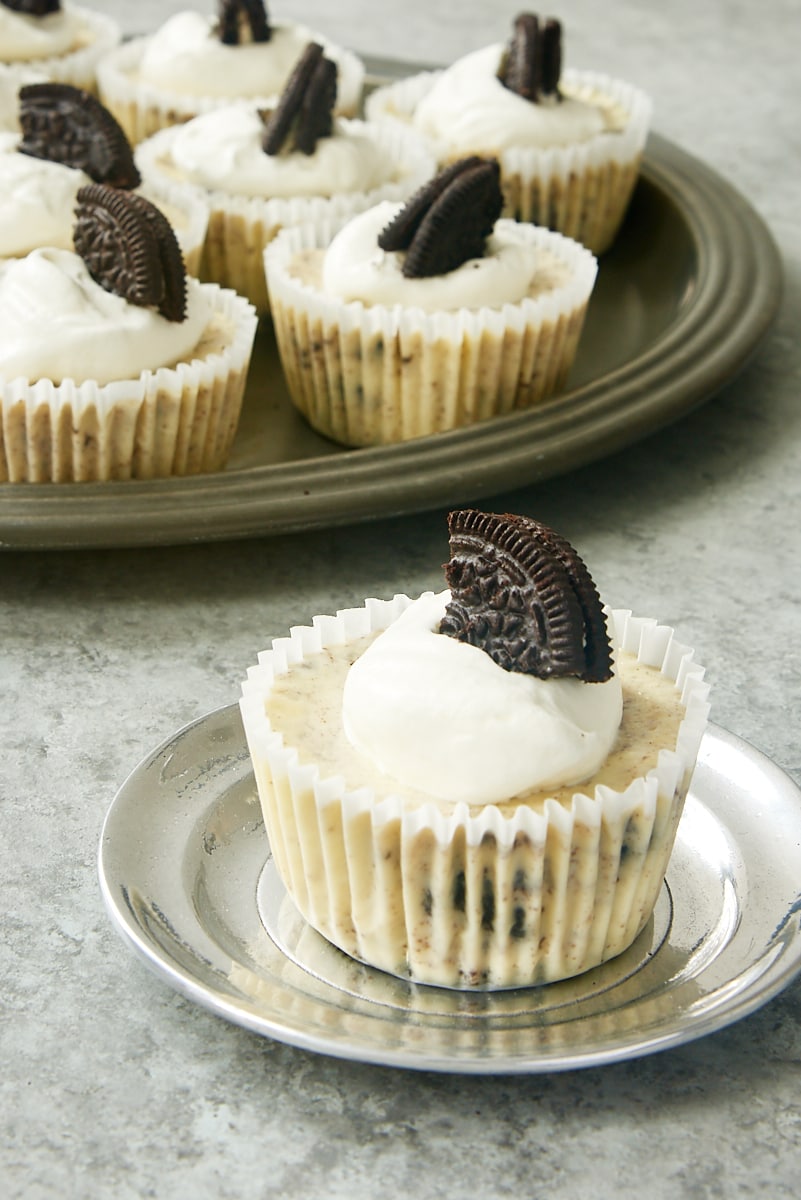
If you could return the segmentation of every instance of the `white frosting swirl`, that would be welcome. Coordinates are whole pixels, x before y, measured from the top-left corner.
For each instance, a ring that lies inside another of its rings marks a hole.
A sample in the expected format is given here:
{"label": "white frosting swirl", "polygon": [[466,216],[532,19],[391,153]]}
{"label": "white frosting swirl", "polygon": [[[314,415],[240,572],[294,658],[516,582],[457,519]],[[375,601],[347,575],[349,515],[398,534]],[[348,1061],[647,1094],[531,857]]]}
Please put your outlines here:
{"label": "white frosting swirl", "polygon": [[59,11],[39,17],[10,10],[4,6],[0,6],[0,60],[7,62],[28,61],[66,54],[80,44],[85,28],[85,23],[78,10],[63,4]]}
{"label": "white frosting swirl", "polygon": [[47,77],[40,71],[23,67],[4,65],[0,62],[0,130],[19,132],[20,127],[19,118],[20,103],[19,98],[19,92],[21,87],[28,84],[44,82]]}
{"label": "white frosting swirl", "polygon": [[382,149],[378,140],[362,122],[335,120],[332,136],[319,139],[312,155],[291,151],[269,156],[261,147],[265,128],[256,108],[244,105],[229,105],[207,112],[172,130],[169,142],[169,158],[188,181],[211,190],[222,190],[230,194],[259,197],[329,196],[373,189],[390,180],[395,168]]}
{"label": "white frosting swirl", "polygon": [[246,42],[235,45],[224,45],[215,34],[215,18],[187,10],[176,14],[148,39],[139,67],[139,76],[143,82],[187,95],[223,98],[274,96],[280,94],[296,62],[310,41],[315,41],[322,45],[328,58],[336,62],[339,70],[338,90],[340,95],[349,93],[354,89],[347,61],[338,48],[303,25],[290,22],[271,21],[272,34],[268,42]]}
{"label": "white frosting swirl", "polygon": [[528,294],[537,268],[537,251],[513,221],[499,221],[488,240],[484,257],[469,260],[446,274],[421,278],[406,278],[402,273],[405,252],[384,252],[378,245],[378,235],[403,205],[387,200],[355,217],[337,233],[326,252],[323,265],[323,289],[344,300],[370,304],[415,306],[428,311],[486,307],[497,308],[517,303]]}
{"label": "white frosting swirl", "polygon": [[343,698],[343,723],[347,739],[380,770],[407,786],[423,790],[442,800],[482,804],[500,803],[527,791],[580,784],[600,767],[613,747],[622,715],[622,688],[616,675],[605,683],[585,683],[575,678],[542,679],[502,669],[482,650],[436,632],[450,595],[446,592],[422,595],[370,645],[348,671]]}
{"label": "white frosting swirl", "polygon": [[21,376],[31,381],[44,377],[58,384],[68,377],[78,382],[94,380],[100,384],[139,377],[141,372],[190,360],[212,315],[212,305],[198,281],[187,278],[187,318],[182,322],[170,322],[153,309],[136,306],[104,289],[92,279],[82,259],[73,252],[43,247],[20,259],[10,259],[0,265],[0,378],[6,382]]}
{"label": "white frosting swirl", "polygon": [[0,134],[0,257],[20,256],[37,247],[45,245],[71,250],[76,195],[79,188],[92,182],[83,171],[21,153],[17,150],[18,134]]}
{"label": "white frosting swirl", "polygon": [[416,109],[413,118],[414,125],[423,134],[445,143],[455,153],[496,153],[511,147],[523,145],[544,148],[564,146],[586,141],[605,130],[607,125],[602,109],[567,95],[559,102],[533,103],[507,88],[498,79],[497,74],[504,49],[502,45],[492,45],[471,53],[443,71]]}

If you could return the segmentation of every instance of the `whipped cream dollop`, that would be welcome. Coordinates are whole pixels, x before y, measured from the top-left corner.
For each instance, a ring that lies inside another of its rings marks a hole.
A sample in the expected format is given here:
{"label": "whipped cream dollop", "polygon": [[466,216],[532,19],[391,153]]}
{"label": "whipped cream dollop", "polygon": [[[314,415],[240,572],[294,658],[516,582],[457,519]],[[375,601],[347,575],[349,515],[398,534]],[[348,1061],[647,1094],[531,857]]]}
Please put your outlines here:
{"label": "whipped cream dollop", "polygon": [[58,384],[69,377],[77,382],[94,380],[101,384],[139,377],[141,372],[190,360],[212,315],[212,302],[194,278],[187,278],[187,318],[182,322],[170,322],[153,309],[134,305],[121,297],[107,291],[92,279],[83,260],[73,252],[47,247],[32,251],[28,256],[0,263],[0,379],[6,382],[22,376],[32,382],[43,377]]}
{"label": "whipped cream dollop", "polygon": [[376,188],[391,180],[395,168],[376,137],[363,122],[335,119],[332,135],[318,139],[314,152],[308,155],[298,151],[283,151],[276,155],[268,155],[262,148],[265,126],[255,107],[240,104],[225,106],[203,114],[172,130],[169,139],[169,156],[174,166],[190,182],[211,190],[219,189],[231,194],[259,197],[330,196]]}
{"label": "whipped cream dollop", "polygon": [[85,30],[85,22],[79,10],[65,3],[59,11],[39,17],[15,11],[0,5],[0,60],[7,62],[30,61],[68,53],[80,44]]}
{"label": "whipped cream dollop", "polygon": [[498,803],[530,790],[576,785],[589,778],[602,764],[613,747],[622,715],[622,689],[617,675],[603,683],[586,683],[570,676],[546,680],[502,669],[482,650],[437,632],[450,592],[423,594],[369,646],[348,672],[343,697],[343,725],[348,741],[380,770],[407,786],[423,790],[442,800],[480,804]]}
{"label": "whipped cream dollop", "polygon": [[18,152],[19,135],[4,132],[0,137],[0,257],[20,256],[39,246],[46,245],[64,249],[72,249],[75,202],[78,189],[93,182],[83,171]]}
{"label": "whipped cream dollop", "polygon": [[378,246],[378,236],[402,207],[402,203],[384,201],[350,220],[335,236],[325,253],[322,280],[323,290],[344,300],[371,304],[415,306],[426,310],[454,311],[461,308],[499,307],[517,303],[529,293],[537,267],[537,252],[514,221],[499,221],[487,241],[485,255],[467,261],[446,274],[421,278],[407,278],[402,273],[405,252],[385,251]]}
{"label": "whipped cream dollop", "polygon": [[504,86],[497,76],[504,50],[503,45],[495,44],[471,53],[443,71],[414,112],[413,123],[421,133],[446,144],[456,153],[491,153],[522,145],[546,149],[587,141],[608,128],[602,108],[565,94],[563,99],[533,103]]}
{"label": "whipped cream dollop", "polygon": [[173,15],[147,41],[139,67],[139,77],[144,82],[186,95],[222,98],[275,96],[281,93],[294,66],[310,40],[322,45],[328,58],[338,63],[338,96],[349,95],[362,81],[354,79],[354,63],[335,46],[303,25],[291,22],[271,21],[272,35],[267,42],[245,42],[235,45],[222,44],[215,31],[215,18],[187,10]]}
{"label": "whipped cream dollop", "polygon": [[0,62],[0,130],[19,132],[20,128],[19,115],[20,105],[19,94],[21,87],[28,84],[44,82],[47,76],[33,68],[5,65]]}

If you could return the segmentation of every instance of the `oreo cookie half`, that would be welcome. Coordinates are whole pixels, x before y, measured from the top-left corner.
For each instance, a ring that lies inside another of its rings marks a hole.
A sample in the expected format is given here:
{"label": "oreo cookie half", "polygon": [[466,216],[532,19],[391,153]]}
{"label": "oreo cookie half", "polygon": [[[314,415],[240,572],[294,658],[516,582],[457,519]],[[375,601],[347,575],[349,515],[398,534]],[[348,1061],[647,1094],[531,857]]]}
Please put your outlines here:
{"label": "oreo cookie half", "polygon": [[184,319],[186,308],[186,274],[182,255],[171,226],[161,211],[141,195],[100,184],[92,184],[79,189],[77,196],[76,219],[73,234],[76,251],[84,260],[93,278],[104,288],[139,306],[156,308],[166,319],[177,322]]}
{"label": "oreo cookie half", "polygon": [[265,118],[265,130],[262,141],[262,149],[269,155],[277,155],[283,148],[297,150],[308,155],[312,154],[319,139],[330,136],[333,131],[333,114],[337,93],[337,65],[324,56],[323,48],[319,43],[310,42],[300,57],[289,78],[276,108]]}
{"label": "oreo cookie half", "polygon": [[60,0],[0,0],[3,5],[13,11],[37,17],[45,16],[60,11],[61,7]]}
{"label": "oreo cookie half", "polygon": [[24,85],[19,91],[20,103],[19,117],[22,134],[18,149],[22,153],[82,170],[96,182],[128,189],[136,188],[141,180],[128,139],[113,115],[92,94],[71,85],[55,81]]}
{"label": "oreo cookie half", "polygon": [[599,595],[586,566],[570,544],[547,526],[524,516],[490,514],[468,509],[451,511],[448,518],[451,557],[444,570],[452,595],[438,631],[483,649],[501,668],[542,677],[574,676],[587,682],[602,682],[612,676],[612,654]]}
{"label": "oreo cookie half", "polygon": [[544,98],[559,99],[559,82],[561,74],[561,25],[556,19],[547,19],[543,24],[535,14],[523,13],[516,18],[512,37],[506,49],[498,76],[506,88],[535,103]]}
{"label": "oreo cookie half", "polygon": [[497,160],[470,156],[448,166],[415,193],[379,235],[378,246],[387,251],[407,250],[402,270],[406,277],[425,277],[447,273],[470,259],[483,256],[487,239],[502,211],[503,199],[500,183],[500,169]]}
{"label": "oreo cookie half", "polygon": [[270,40],[272,32],[264,0],[218,0],[217,9],[217,18],[215,28],[217,36],[222,43],[228,45],[237,45],[246,40],[243,36],[245,28],[249,29],[251,42],[266,42]]}

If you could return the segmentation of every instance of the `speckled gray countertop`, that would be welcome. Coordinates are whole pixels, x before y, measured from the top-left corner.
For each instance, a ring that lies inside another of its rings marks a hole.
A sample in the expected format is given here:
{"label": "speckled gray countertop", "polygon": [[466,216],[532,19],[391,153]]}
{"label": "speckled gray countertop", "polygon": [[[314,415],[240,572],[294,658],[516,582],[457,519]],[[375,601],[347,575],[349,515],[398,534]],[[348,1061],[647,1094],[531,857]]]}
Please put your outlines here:
{"label": "speckled gray countertop", "polygon": [[[96,856],[102,819],[119,784],[143,755],[184,722],[236,699],[243,670],[273,634],[366,596],[436,587],[446,547],[442,511],[326,532],[233,543],[133,551],[7,553],[0,558],[3,855],[0,873],[2,1037],[0,1192],[7,1197],[282,1197],[463,1196],[652,1198],[796,1197],[801,1177],[801,982],[746,1019],[687,1047],[612,1066],[550,1076],[473,1078],[397,1071],[323,1057],[258,1038],[197,1008],[148,972],[115,935],[104,913],[97,885]],[[563,0],[558,13],[570,30],[569,59],[574,65],[600,65],[647,88],[655,98],[655,128],[728,178],[767,220],[783,256],[787,283],[778,322],[742,374],[692,415],[631,449],[559,479],[491,499],[485,506],[533,514],[565,533],[587,560],[606,599],[672,623],[709,668],[716,722],[759,747],[799,781],[799,634],[801,630],[801,328],[798,116],[801,106],[796,0],[667,0],[661,5]],[[520,4],[511,0],[407,0],[402,4],[284,0],[272,11],[299,18],[363,52],[443,62],[504,35]],[[118,14],[127,32],[141,32],[184,4],[120,0],[99,6]]]}

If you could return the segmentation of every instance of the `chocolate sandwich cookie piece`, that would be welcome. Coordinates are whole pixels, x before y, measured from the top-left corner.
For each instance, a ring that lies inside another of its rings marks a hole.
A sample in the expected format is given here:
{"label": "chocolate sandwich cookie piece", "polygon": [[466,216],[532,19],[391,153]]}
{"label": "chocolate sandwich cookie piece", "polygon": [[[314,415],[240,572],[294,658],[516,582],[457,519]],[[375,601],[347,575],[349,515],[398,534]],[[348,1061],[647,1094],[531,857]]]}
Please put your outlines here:
{"label": "chocolate sandwich cookie piece", "polygon": [[80,189],[77,195],[76,220],[73,233],[75,249],[85,261],[91,275],[101,286],[138,306],[155,307],[168,321],[184,320],[186,309],[186,274],[182,255],[171,226],[161,211],[141,195],[100,184],[91,184]]}
{"label": "chocolate sandwich cookie piece", "polygon": [[407,250],[402,270],[405,277],[425,277],[447,273],[470,259],[483,256],[487,240],[503,207],[499,165],[496,160],[469,156],[447,167],[415,193],[379,235],[378,246],[387,251]]}
{"label": "chocolate sandwich cookie piece", "polygon": [[333,115],[337,94],[337,68],[335,63],[324,56],[323,46],[312,41],[307,46],[293,69],[276,108],[269,115],[262,114],[266,124],[261,146],[267,155],[276,155],[283,149],[297,150],[308,155],[313,153],[319,139],[330,136],[333,131]]}
{"label": "chocolate sandwich cookie piece", "polygon": [[137,187],[141,180],[128,139],[113,115],[92,95],[80,88],[65,83],[43,82],[24,86],[19,90],[20,104],[19,117],[22,135],[18,148],[20,152],[82,170],[96,182],[128,189]]}
{"label": "chocolate sandwich cookie piece", "polygon": [[574,676],[587,682],[602,682],[612,675],[612,654],[599,595],[586,566],[570,544],[548,527],[528,517],[485,513],[470,509],[451,512],[448,518],[451,557],[444,570],[452,595],[438,631],[483,649],[501,668],[542,677]]}
{"label": "chocolate sandwich cookie piece", "polygon": [[3,5],[13,11],[36,17],[42,17],[60,11],[61,7],[60,0],[0,0]]}
{"label": "chocolate sandwich cookie piece", "polygon": [[[237,45],[249,40],[253,42],[266,42],[270,40],[272,32],[264,0],[218,0],[217,8],[216,33],[222,43],[228,45]],[[249,37],[242,36],[249,31]]]}
{"label": "chocolate sandwich cookie piece", "polygon": [[535,103],[545,98],[559,99],[559,82],[561,74],[561,25],[556,19],[547,19],[543,24],[535,14],[522,13],[516,18],[512,37],[506,49],[499,72],[499,80],[510,90]]}

